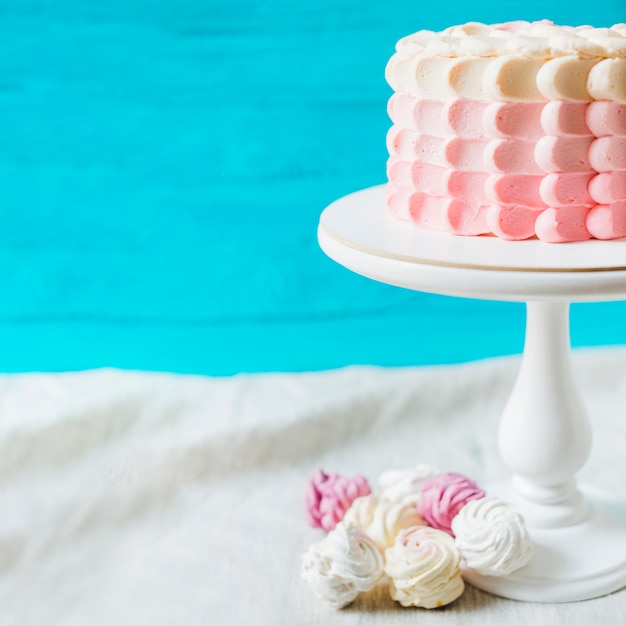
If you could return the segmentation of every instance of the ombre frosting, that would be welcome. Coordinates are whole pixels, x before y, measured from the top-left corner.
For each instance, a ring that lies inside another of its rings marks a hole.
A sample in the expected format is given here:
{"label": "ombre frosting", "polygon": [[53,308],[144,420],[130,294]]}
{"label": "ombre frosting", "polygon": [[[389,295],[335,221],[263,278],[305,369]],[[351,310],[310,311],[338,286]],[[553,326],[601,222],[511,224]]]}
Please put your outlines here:
{"label": "ombre frosting", "polygon": [[474,23],[451,27],[439,33],[422,31],[401,39],[385,73],[394,93],[387,108],[393,124],[387,136],[388,208],[395,217],[415,223],[418,227],[461,235],[491,234],[506,239],[516,240],[534,237],[553,243],[591,239],[610,239],[626,236],[626,26],[620,23],[610,28],[567,27],[545,22],[515,22],[490,26]]}

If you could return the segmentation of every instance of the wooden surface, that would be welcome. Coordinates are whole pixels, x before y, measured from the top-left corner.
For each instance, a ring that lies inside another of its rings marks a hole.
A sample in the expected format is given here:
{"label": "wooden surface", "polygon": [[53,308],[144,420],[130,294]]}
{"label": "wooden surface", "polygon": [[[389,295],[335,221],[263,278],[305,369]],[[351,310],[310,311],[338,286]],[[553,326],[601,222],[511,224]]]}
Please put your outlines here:
{"label": "wooden surface", "polygon": [[[281,1],[112,0],[107,2],[17,0],[0,2],[0,287],[0,371],[57,370],[109,366],[225,375],[245,371],[324,369],[354,363],[393,365],[452,362],[521,351],[523,306],[422,295],[378,284],[352,274],[326,258],[315,241],[319,212],[336,197],[384,181],[387,86],[382,71],[398,37],[420,28],[441,29],[451,21],[551,18],[558,21],[607,25],[623,20],[623,0],[609,0],[586,14],[583,5],[530,1],[517,9],[492,2],[469,6],[459,0],[437,7],[409,2],[364,3],[351,0],[304,3]],[[575,345],[626,343],[623,303],[574,307],[571,328]]]}

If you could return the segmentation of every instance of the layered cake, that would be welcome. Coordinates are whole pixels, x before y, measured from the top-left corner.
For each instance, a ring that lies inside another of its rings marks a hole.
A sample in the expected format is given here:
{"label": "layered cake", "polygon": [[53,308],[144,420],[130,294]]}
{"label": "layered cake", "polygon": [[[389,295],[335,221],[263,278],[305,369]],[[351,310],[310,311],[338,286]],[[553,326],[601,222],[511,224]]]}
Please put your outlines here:
{"label": "layered cake", "polygon": [[593,238],[609,240],[626,236],[626,23],[606,28],[556,26],[549,21],[489,25],[472,23],[451,27],[441,32],[419,31],[400,40],[386,68],[386,79],[394,91],[387,108],[393,124],[388,133],[387,204],[393,216],[422,228],[462,235],[493,235],[513,241],[535,237],[547,242],[571,242]]}

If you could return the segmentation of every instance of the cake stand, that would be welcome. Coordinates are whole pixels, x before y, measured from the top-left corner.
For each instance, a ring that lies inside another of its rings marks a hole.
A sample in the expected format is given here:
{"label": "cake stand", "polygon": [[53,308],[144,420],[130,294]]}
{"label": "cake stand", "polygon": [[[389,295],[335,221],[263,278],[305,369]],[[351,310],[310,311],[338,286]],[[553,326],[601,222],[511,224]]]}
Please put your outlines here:
{"label": "cake stand", "polygon": [[530,564],[506,577],[481,576],[472,570],[463,571],[465,577],[472,585],[494,594],[523,601],[569,602],[602,596],[626,586],[626,504],[599,490],[577,486],[575,475],[590,455],[592,428],[577,391],[570,366],[569,303],[626,299],[626,239],[609,242],[591,241],[558,245],[537,241],[509,242],[493,237],[462,237],[410,228],[386,214],[384,185],[350,194],[327,207],[321,216],[318,232],[319,245],[328,256],[356,273],[382,282],[414,290],[461,297],[526,302],[527,315],[524,351],[518,377],[501,419],[498,436],[500,454],[513,475],[510,483],[490,487],[487,491],[511,502],[524,517],[534,549]]}

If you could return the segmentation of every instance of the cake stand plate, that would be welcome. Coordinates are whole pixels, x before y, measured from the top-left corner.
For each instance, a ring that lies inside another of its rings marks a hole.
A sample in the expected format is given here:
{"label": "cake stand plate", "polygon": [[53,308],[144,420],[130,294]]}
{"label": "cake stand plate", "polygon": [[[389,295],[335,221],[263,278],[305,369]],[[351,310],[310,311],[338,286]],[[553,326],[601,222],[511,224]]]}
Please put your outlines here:
{"label": "cake stand plate", "polygon": [[561,602],[581,600],[601,596],[626,586],[626,504],[590,487],[578,487],[574,476],[590,456],[591,427],[570,368],[569,303],[626,299],[626,240],[603,242],[596,240],[558,245],[532,240],[511,243],[491,236],[465,237],[418,230],[387,215],[384,185],[353,193],[331,204],[321,215],[318,231],[319,245],[329,257],[355,272],[378,281],[415,290],[462,297],[526,302],[527,315],[524,351],[518,377],[501,419],[498,435],[500,454],[514,476],[508,484],[489,487],[488,493],[510,501],[524,517],[535,550],[529,565],[506,577],[488,577],[465,568],[464,577],[475,586],[500,596],[526,601]]}

